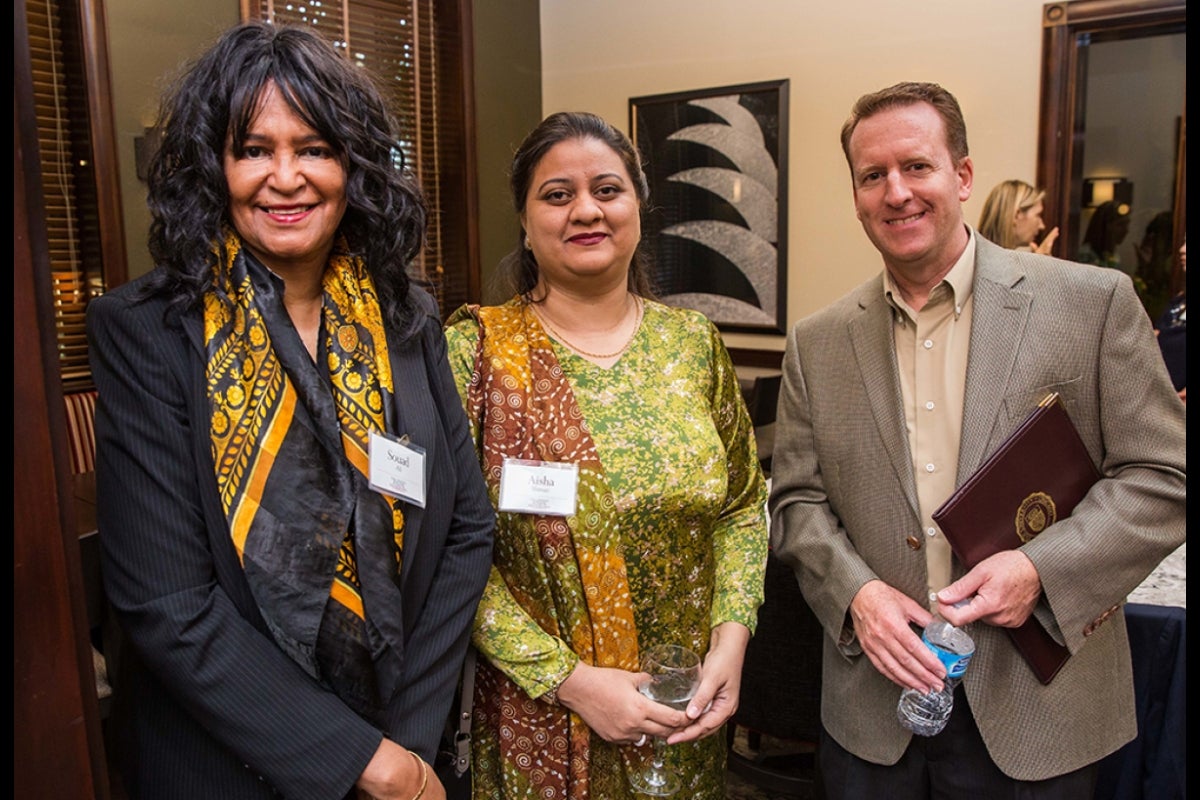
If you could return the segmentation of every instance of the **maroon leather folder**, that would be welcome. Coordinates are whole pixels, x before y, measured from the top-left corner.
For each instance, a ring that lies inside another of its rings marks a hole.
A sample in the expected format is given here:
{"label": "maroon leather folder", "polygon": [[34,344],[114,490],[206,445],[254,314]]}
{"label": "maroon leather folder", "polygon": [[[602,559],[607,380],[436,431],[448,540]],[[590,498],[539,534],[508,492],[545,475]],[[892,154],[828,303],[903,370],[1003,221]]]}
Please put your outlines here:
{"label": "maroon leather folder", "polygon": [[[968,569],[997,552],[1018,548],[1059,520],[1067,517],[1100,476],[1057,393],[1052,394],[1018,427],[955,493],[932,514],[958,558]],[[1068,649],[1057,643],[1032,615],[1021,627],[1005,629],[1042,684],[1049,684],[1069,657]]]}

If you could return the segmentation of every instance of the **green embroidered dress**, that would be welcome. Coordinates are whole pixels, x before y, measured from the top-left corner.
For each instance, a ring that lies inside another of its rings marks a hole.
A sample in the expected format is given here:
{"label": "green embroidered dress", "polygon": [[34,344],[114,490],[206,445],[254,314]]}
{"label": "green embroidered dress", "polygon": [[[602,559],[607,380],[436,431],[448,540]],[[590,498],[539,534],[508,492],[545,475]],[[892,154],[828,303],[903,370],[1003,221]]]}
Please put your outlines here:
{"label": "green embroidered dress", "polygon": [[[555,702],[555,691],[579,660],[637,671],[637,648],[657,643],[680,643],[705,654],[713,626],[733,620],[754,629],[762,592],[767,543],[765,481],[758,463],[752,428],[729,356],[715,327],[701,314],[646,301],[643,320],[630,347],[612,368],[600,368],[550,339],[526,305],[517,298],[500,307],[460,309],[448,323],[449,355],[495,505],[504,456],[580,464],[577,514],[566,518],[499,512],[494,567],[476,617],[473,640],[480,653],[473,725],[474,797],[507,800],[519,798],[635,798],[625,774],[640,767],[651,747],[616,746],[592,735],[581,719]],[[684,780],[680,797],[723,799],[726,740],[720,730],[706,739],[667,747],[667,758]]]}

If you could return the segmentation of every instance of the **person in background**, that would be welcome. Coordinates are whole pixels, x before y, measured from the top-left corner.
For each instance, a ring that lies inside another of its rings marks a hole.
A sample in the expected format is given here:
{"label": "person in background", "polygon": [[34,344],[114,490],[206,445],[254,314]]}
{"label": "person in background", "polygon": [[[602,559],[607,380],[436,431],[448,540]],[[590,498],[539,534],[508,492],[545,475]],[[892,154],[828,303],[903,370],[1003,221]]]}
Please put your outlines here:
{"label": "person in background", "polygon": [[1096,208],[1089,221],[1080,247],[1075,259],[1079,263],[1089,264],[1124,270],[1117,248],[1127,239],[1130,228],[1130,209],[1127,204],[1114,201],[1107,201]]}
{"label": "person in background", "polygon": [[1165,210],[1156,214],[1146,226],[1141,240],[1135,248],[1137,267],[1133,277],[1151,320],[1158,320],[1170,300],[1170,290],[1175,253],[1174,242],[1174,216],[1172,211]]}
{"label": "person in background", "polygon": [[1060,230],[1055,226],[1036,246],[1034,240],[1046,228],[1042,218],[1045,192],[1021,180],[1012,179],[1001,182],[992,189],[985,201],[979,221],[977,232],[994,243],[1006,248],[1050,254],[1054,243]]}
{"label": "person in background", "polygon": [[1186,404],[1186,240],[1179,250],[1179,261],[1183,278],[1181,291],[1173,297],[1154,325],[1160,348],[1172,382],[1181,400]]}
{"label": "person in background", "polygon": [[368,75],[308,29],[248,23],[230,29],[189,67],[163,100],[163,139],[149,174],[150,246],[157,268],[90,303],[87,323],[92,367],[97,386],[97,513],[106,591],[125,635],[110,724],[125,787],[132,798],[445,798],[443,786],[430,766],[450,712],[473,617],[490,565],[494,519],[446,359],[444,334],[434,301],[405,276],[422,243],[426,213],[417,186],[400,164],[397,131]]}
{"label": "person in background", "polygon": [[[637,153],[627,137],[594,114],[565,112],[549,116],[530,133],[514,155],[510,183],[520,226],[519,246],[504,264],[515,294],[502,306],[461,308],[447,323],[450,357],[498,517],[494,568],[478,612],[472,641],[479,652],[474,698],[473,763],[474,796],[480,800],[634,798],[628,777],[649,757],[651,737],[668,737],[668,763],[682,775],[680,798],[725,798],[725,736],[715,735],[737,707],[743,658],[762,600],[767,545],[765,480],[758,462],[752,426],[728,352],[716,327],[699,313],[654,302],[641,249],[641,215],[649,202],[647,182]],[[684,712],[640,695],[639,651],[657,644],[682,644],[703,656],[702,682]],[[514,489],[520,476],[565,488],[537,503]]]}
{"label": "person in background", "polygon": [[[883,260],[882,273],[793,326],[787,339],[770,501],[772,550],[795,569],[802,591],[826,630],[819,765],[829,798],[1091,798],[1099,760],[1136,736],[1133,684],[1122,602],[1185,537],[1186,463],[1183,408],[1173,393],[1146,315],[1127,275],[998,247],[964,224],[962,206],[972,191],[974,172],[960,105],[938,84],[905,82],[859,98],[841,132],[858,219]],[[932,519],[932,513],[1051,391],[1059,393],[1103,476],[1067,519],[1059,519],[1020,548],[996,554],[965,571]],[[895,718],[901,690],[941,688],[945,669],[914,631],[928,624],[934,611],[969,634],[977,645],[944,731],[932,737],[914,737]],[[1004,631],[1032,617],[1070,650],[1071,659],[1049,685],[1041,684]]]}

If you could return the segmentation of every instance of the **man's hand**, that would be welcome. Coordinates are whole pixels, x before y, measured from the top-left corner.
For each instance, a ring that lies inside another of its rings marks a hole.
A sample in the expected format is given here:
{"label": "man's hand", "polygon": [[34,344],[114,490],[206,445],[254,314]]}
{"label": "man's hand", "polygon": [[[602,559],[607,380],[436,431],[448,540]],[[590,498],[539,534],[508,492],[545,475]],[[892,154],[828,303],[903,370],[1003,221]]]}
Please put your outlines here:
{"label": "man's hand", "polygon": [[[1023,624],[1032,613],[1040,597],[1042,589],[1038,573],[1031,560],[1019,550],[1007,550],[986,558],[961,578],[938,593],[939,612],[951,625],[959,626],[977,620],[1000,627],[1016,628]],[[953,604],[973,596],[971,603],[955,609]]]}
{"label": "man's hand", "polygon": [[863,585],[851,602],[850,610],[856,634],[870,660],[879,672],[902,687],[925,691],[942,688],[945,667],[913,631],[911,624],[923,628],[932,618],[930,612],[903,593],[879,580],[873,580]]}

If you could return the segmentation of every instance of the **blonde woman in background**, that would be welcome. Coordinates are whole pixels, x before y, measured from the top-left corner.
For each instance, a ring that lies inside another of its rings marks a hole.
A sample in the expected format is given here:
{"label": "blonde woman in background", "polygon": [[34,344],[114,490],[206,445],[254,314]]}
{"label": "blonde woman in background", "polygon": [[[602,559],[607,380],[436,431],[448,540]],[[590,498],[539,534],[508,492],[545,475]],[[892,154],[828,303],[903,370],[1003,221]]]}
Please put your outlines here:
{"label": "blonde woman in background", "polygon": [[978,225],[978,232],[991,241],[1005,248],[1049,254],[1059,232],[1058,227],[1052,228],[1039,245],[1034,244],[1034,238],[1046,228],[1042,217],[1044,192],[1022,180],[1005,180],[992,189],[985,202]]}

